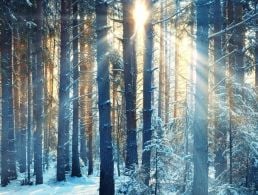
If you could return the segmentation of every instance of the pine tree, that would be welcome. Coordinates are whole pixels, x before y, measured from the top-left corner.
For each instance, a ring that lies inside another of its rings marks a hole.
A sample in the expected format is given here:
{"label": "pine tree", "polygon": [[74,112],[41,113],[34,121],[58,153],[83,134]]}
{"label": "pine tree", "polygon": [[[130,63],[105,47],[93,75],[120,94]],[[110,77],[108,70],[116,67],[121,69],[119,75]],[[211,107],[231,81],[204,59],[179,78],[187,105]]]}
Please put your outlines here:
{"label": "pine tree", "polygon": [[59,97],[59,101],[58,124],[58,135],[57,158],[57,181],[65,181],[65,173],[69,166],[69,115],[69,97],[70,75],[70,60],[69,33],[71,9],[71,0],[61,0],[61,38],[60,71],[60,76]]}
{"label": "pine tree", "polygon": [[74,0],[73,3],[73,124],[72,145],[72,171],[71,176],[74,176],[81,177],[80,165],[79,158],[79,150],[78,152],[79,147],[78,143],[79,135],[79,117],[78,119],[79,113],[79,106],[78,95],[79,97],[78,88],[79,77],[78,50],[78,39],[79,41],[78,34],[78,4],[77,0]]}
{"label": "pine tree", "polygon": [[194,168],[193,189],[192,193],[195,195],[208,195],[208,117],[208,71],[208,47],[209,49],[208,35],[209,25],[207,20],[208,16],[209,5],[206,0],[196,0],[196,22],[197,28],[196,37],[196,50],[197,54],[196,71],[196,98],[194,118],[194,123],[193,132],[194,136],[193,155]]}
{"label": "pine tree", "polygon": [[43,82],[43,38],[42,32],[43,24],[43,3],[41,0],[37,0],[36,3],[36,17],[35,21],[37,26],[36,27],[36,31],[34,35],[35,37],[35,53],[36,51],[35,77],[34,81],[33,86],[35,90],[33,95],[35,100],[34,105],[34,114],[33,112],[36,127],[34,145],[34,165],[36,177],[36,184],[43,184],[43,156],[42,152],[43,120],[43,116],[44,112],[43,105],[44,107],[43,92],[44,87]]}
{"label": "pine tree", "polygon": [[124,72],[125,92],[126,114],[126,130],[127,134],[126,145],[126,160],[125,164],[127,169],[132,169],[133,164],[138,164],[137,148],[136,131],[136,73],[137,70],[136,65],[135,39],[134,32],[135,34],[135,27],[133,15],[132,9],[133,11],[134,1],[132,0],[124,0],[123,3],[123,50]]}
{"label": "pine tree", "polygon": [[95,18],[94,14],[95,10],[94,5],[95,0],[90,0],[86,2],[84,1],[81,2],[80,11],[80,19],[82,24],[80,30],[81,35],[80,38],[80,60],[81,58],[80,65],[80,109],[81,131],[81,149],[80,153],[82,160],[86,163],[88,162],[88,175],[91,175],[93,172],[93,115],[92,107],[93,101],[92,95],[93,97],[93,74],[95,51],[94,45],[95,43],[95,33],[94,26]]}
{"label": "pine tree", "polygon": [[99,194],[102,195],[107,194],[114,195],[114,165],[113,158],[112,135],[111,117],[110,92],[109,64],[107,54],[109,49],[107,41],[108,28],[107,23],[108,5],[106,1],[97,1],[96,4],[96,21],[97,43],[97,60],[98,68],[97,72],[98,90],[99,123],[100,143],[100,183]]}
{"label": "pine tree", "polygon": [[[2,89],[2,120],[1,143],[1,185],[4,186],[8,185],[10,179],[16,179],[17,177],[16,169],[15,146],[14,124],[13,105],[13,92],[12,73],[13,69],[12,60],[12,35],[11,22],[9,18],[9,13],[5,12],[3,14],[5,20],[2,20],[0,24],[1,26],[1,73],[2,83],[1,81]],[[4,4],[3,6],[9,6]]]}
{"label": "pine tree", "polygon": [[[150,175],[150,164],[151,152],[147,147],[150,143],[152,136],[152,114],[153,110],[152,105],[152,95],[153,91],[152,87],[153,67],[153,35],[154,37],[153,31],[153,27],[150,16],[146,21],[145,28],[144,38],[145,37],[144,43],[145,47],[144,56],[144,72],[143,77],[144,81],[143,86],[143,135],[143,141],[142,164],[145,176],[144,178],[144,182],[147,186],[149,185]],[[153,6],[152,2],[148,1],[146,1],[146,9],[148,10],[152,10],[152,6]]]}

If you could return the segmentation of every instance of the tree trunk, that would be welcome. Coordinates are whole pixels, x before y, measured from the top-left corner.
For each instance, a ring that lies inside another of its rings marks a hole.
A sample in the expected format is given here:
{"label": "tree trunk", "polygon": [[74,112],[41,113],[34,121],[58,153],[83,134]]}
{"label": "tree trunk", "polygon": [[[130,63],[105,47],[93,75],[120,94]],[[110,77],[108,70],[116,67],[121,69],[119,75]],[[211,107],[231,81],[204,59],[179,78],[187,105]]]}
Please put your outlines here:
{"label": "tree trunk", "polygon": [[16,169],[15,148],[14,124],[13,105],[13,97],[12,68],[12,31],[9,25],[6,21],[2,23],[1,34],[1,58],[2,90],[2,122],[1,145],[1,185],[4,186],[8,185],[10,179],[16,179],[17,177]]}
{"label": "tree trunk", "polygon": [[109,51],[107,39],[108,29],[107,24],[108,4],[103,1],[97,1],[96,4],[96,20],[97,42],[97,60],[98,68],[97,72],[98,90],[99,123],[100,143],[100,184],[99,193],[100,195],[109,194],[111,195],[114,194],[114,165],[113,161],[112,134],[111,118],[110,113],[111,113],[110,96],[110,91],[109,68],[109,62],[106,55]]}
{"label": "tree trunk", "polygon": [[61,0],[61,38],[60,71],[60,75],[59,98],[59,102],[58,125],[58,135],[57,158],[57,181],[65,181],[65,171],[68,170],[69,164],[69,119],[70,105],[69,101],[70,73],[70,54],[69,40],[70,18],[71,0]]}
{"label": "tree trunk", "polygon": [[[255,84],[257,92],[258,90],[258,30],[256,30],[255,37],[256,41],[254,42],[256,43],[255,48]],[[256,22],[258,26],[258,19]]]}
{"label": "tree trunk", "polygon": [[[245,32],[245,28],[244,25],[239,25],[241,26],[236,27],[234,33],[233,31],[232,39],[234,45],[233,45],[236,50],[235,57],[235,63],[233,66],[235,81],[240,84],[243,84],[244,82],[244,76],[245,72],[244,65],[244,55],[243,51],[244,45]],[[234,8],[234,23],[236,24],[242,22],[243,12],[243,6],[241,1],[237,0],[233,2]]]}
{"label": "tree trunk", "polygon": [[78,34],[78,2],[77,0],[73,0],[73,124],[72,145],[72,171],[71,176],[74,176],[81,177],[81,173],[80,168],[78,145],[79,127],[79,118],[78,120],[79,112],[79,103],[78,98],[79,94],[78,87],[79,72],[78,65],[79,67],[78,60],[78,39],[79,41]]}
{"label": "tree trunk", "polygon": [[13,48],[14,46],[13,53],[13,85],[14,111],[14,126],[15,130],[17,151],[16,152],[17,160],[19,163],[20,173],[21,171],[20,163],[21,161],[21,142],[20,138],[21,138],[20,118],[20,113],[21,115],[20,108],[20,65],[19,56],[20,52],[19,49],[21,45],[20,46],[20,42],[19,29],[17,28],[12,31],[14,32],[13,39]]}
{"label": "tree trunk", "polygon": [[31,29],[29,29],[28,37],[27,40],[28,42],[27,57],[28,55],[27,60],[28,65],[27,70],[27,79],[28,84],[27,95],[27,100],[28,104],[27,111],[27,180],[28,184],[30,183],[31,175],[30,171],[31,159],[32,159],[31,152],[31,145],[32,139],[31,135],[32,129],[32,92],[31,73],[32,69],[31,68],[32,62],[31,64],[31,59],[32,53],[31,46],[32,42],[31,37]]}
{"label": "tree trunk", "polygon": [[[226,151],[227,133],[225,123],[224,124],[223,119],[219,118],[220,113],[221,115],[222,110],[220,109],[220,105],[215,105],[215,139],[214,141],[216,146],[215,153],[215,157],[214,161],[215,165],[215,177],[219,176],[226,170],[227,166],[226,156],[224,155],[225,149]],[[215,92],[218,98],[221,97],[217,102],[220,104],[220,102],[225,101],[225,90],[222,89],[225,88],[225,82],[222,82],[225,76],[225,61],[220,59],[223,57],[223,35],[218,36],[214,37],[214,61],[215,65],[214,69],[215,79],[215,86],[217,86],[216,92]],[[223,28],[223,20],[222,9],[226,9],[225,8],[221,6],[221,1],[219,0],[215,0],[214,2],[213,9],[214,19],[213,17],[214,25],[214,33],[221,31]],[[224,93],[224,95],[220,94]]]}
{"label": "tree trunk", "polygon": [[[93,86],[93,79],[94,57],[95,54],[94,49],[94,43],[95,39],[94,30],[94,0],[89,0],[86,4],[82,2],[81,4],[80,17],[83,24],[81,27],[81,40],[80,44],[81,52],[80,51],[81,57],[81,68],[80,66],[81,74],[80,97],[81,119],[84,125],[84,129],[82,130],[81,149],[81,157],[86,164],[88,158],[88,175],[94,174],[93,173],[93,116],[92,106],[93,98],[92,100]],[[87,143],[85,142],[87,138]],[[87,151],[85,150],[87,146]]]}
{"label": "tree trunk", "polygon": [[33,96],[35,97],[34,108],[34,113],[33,113],[36,125],[35,135],[34,154],[34,159],[36,179],[36,184],[42,184],[43,182],[43,177],[42,150],[43,116],[43,108],[44,104],[43,97],[43,91],[44,87],[43,82],[43,44],[42,40],[43,34],[42,36],[43,20],[43,1],[39,0],[36,3],[36,16],[37,16],[35,20],[37,27],[36,26],[35,39],[35,44],[36,60],[35,69],[36,67],[35,74],[35,79],[33,84],[35,90]]}
{"label": "tree trunk", "polygon": [[[150,150],[146,148],[150,143],[152,136],[152,111],[153,113],[152,106],[152,95],[153,91],[152,87],[153,69],[152,71],[153,65],[153,31],[153,26],[151,22],[151,18],[148,18],[145,25],[145,32],[144,36],[145,38],[144,65],[144,72],[143,77],[144,81],[143,86],[143,145],[142,160],[142,164],[145,176],[144,177],[144,182],[147,186],[149,185],[150,173],[150,162],[151,152]],[[152,2],[147,1],[146,4],[146,9],[151,11],[152,9]]]}
{"label": "tree trunk", "polygon": [[198,195],[208,195],[208,132],[208,71],[208,47],[209,49],[208,34],[209,27],[208,24],[208,13],[209,7],[206,0],[196,0],[196,11],[197,19],[196,23],[197,27],[196,38],[196,50],[198,58],[196,64],[196,98],[194,120],[194,135],[193,156],[194,168],[193,189],[192,193]]}
{"label": "tree trunk", "polygon": [[[158,108],[158,115],[160,119],[164,122],[165,116],[164,118],[165,104],[165,66],[167,65],[165,62],[165,56],[164,52],[165,48],[164,46],[165,26],[164,22],[161,22],[160,27],[160,43],[159,66],[159,89]],[[161,1],[160,4],[161,8],[160,13],[160,20],[162,20],[164,16],[164,2]]]}
{"label": "tree trunk", "polygon": [[20,89],[20,110],[21,114],[20,119],[21,120],[20,123],[21,132],[20,136],[21,146],[20,144],[21,149],[20,150],[21,154],[20,163],[20,172],[22,172],[22,173],[26,171],[26,149],[27,141],[26,137],[27,127],[27,117],[29,117],[25,114],[27,111],[27,90],[28,86],[27,77],[27,67],[28,62],[26,58],[26,54],[27,50],[26,48],[28,43],[23,39],[21,45],[22,43],[22,48],[21,61],[20,80],[21,84]]}
{"label": "tree trunk", "polygon": [[[180,31],[179,17],[178,14],[177,14],[175,20],[175,67],[174,71],[175,76],[174,93],[174,110],[173,117],[176,118],[178,117],[178,113],[179,109],[178,110],[179,104],[179,75],[178,75],[180,71],[179,72],[180,58],[180,35],[178,34],[182,33]],[[176,0],[176,12],[178,12],[180,9],[180,4],[179,0]]]}
{"label": "tree trunk", "polygon": [[136,70],[137,72],[136,63],[135,41],[134,37],[135,27],[133,15],[134,1],[130,0],[124,0],[123,3],[123,50],[124,72],[125,91],[126,111],[126,130],[127,134],[126,145],[126,158],[125,165],[127,169],[133,169],[134,164],[138,164],[137,148],[137,144],[136,135],[137,137],[136,128]]}

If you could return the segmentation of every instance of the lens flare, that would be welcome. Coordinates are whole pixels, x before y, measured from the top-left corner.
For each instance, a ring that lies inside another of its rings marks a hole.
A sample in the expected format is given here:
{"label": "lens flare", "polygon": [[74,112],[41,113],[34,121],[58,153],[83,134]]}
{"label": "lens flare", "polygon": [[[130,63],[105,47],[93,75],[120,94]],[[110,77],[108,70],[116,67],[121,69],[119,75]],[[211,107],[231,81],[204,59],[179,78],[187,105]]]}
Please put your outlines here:
{"label": "lens flare", "polygon": [[146,8],[146,6],[144,2],[145,1],[139,0],[137,0],[135,3],[134,13],[135,27],[135,31],[138,32],[142,32],[144,30],[144,26],[149,16],[149,12]]}

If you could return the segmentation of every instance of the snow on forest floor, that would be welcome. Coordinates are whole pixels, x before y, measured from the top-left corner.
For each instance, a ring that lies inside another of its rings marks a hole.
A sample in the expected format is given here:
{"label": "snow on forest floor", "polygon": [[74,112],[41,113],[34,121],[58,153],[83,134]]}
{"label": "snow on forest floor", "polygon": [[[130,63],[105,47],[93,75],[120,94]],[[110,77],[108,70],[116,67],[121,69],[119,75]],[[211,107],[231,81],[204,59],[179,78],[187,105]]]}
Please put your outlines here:
{"label": "snow on forest floor", "polygon": [[[69,175],[66,176],[67,181],[65,182],[56,182],[55,177],[56,179],[56,170],[53,165],[49,170],[44,173],[44,184],[38,185],[33,185],[29,186],[27,185],[21,186],[21,182],[23,179],[22,175],[19,175],[18,179],[13,181],[6,187],[0,187],[0,195],[16,195],[14,194],[21,195],[57,195],[55,194],[62,195],[98,195],[99,181],[99,177],[93,176],[91,177],[83,176],[87,174],[81,174],[84,175],[80,178],[72,177]],[[84,172],[84,170],[81,171]]]}
{"label": "snow on forest floor", "polygon": [[17,194],[18,195],[56,195],[54,194],[63,195],[72,195],[70,194],[79,195],[81,194],[86,195],[97,195],[98,193],[98,179],[97,177],[87,178],[84,177],[80,178],[73,178],[69,177],[66,182],[47,182],[41,185],[23,186],[21,186],[19,182],[15,181],[14,181],[9,185],[6,187],[0,189],[0,194],[3,195]]}

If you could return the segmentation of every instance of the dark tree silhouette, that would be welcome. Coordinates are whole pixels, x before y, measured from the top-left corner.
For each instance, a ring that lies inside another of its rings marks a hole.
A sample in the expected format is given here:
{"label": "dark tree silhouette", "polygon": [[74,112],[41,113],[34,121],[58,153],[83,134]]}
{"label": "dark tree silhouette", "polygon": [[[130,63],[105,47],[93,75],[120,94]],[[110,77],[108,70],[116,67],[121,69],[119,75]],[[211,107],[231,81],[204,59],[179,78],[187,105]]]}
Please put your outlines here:
{"label": "dark tree silhouette", "polygon": [[96,1],[96,21],[97,43],[97,69],[98,92],[99,122],[100,144],[100,183],[99,194],[103,195],[107,194],[112,195],[114,194],[114,164],[113,159],[112,134],[111,118],[110,91],[109,65],[107,54],[109,50],[107,39],[108,29],[107,23],[107,19],[108,5],[106,1]]}
{"label": "dark tree silhouette", "polygon": [[126,130],[127,134],[126,145],[126,168],[131,169],[134,164],[138,164],[137,148],[136,131],[136,70],[137,72],[136,63],[135,40],[135,35],[134,37],[135,29],[135,24],[132,11],[134,5],[134,1],[130,0],[124,0],[123,3],[123,50],[124,72],[125,92],[126,114]]}
{"label": "dark tree silhouette", "polygon": [[[144,181],[145,185],[149,185],[150,173],[150,162],[151,152],[150,150],[146,148],[150,143],[152,136],[152,111],[153,113],[152,106],[152,95],[153,91],[152,87],[153,67],[153,26],[151,21],[151,17],[149,17],[146,22],[145,27],[145,31],[144,36],[145,38],[144,43],[145,47],[144,56],[144,73],[143,77],[144,81],[143,86],[143,135],[143,145],[142,160],[142,164],[145,176]],[[152,10],[152,6],[153,6],[151,1],[146,1],[146,9],[148,10]]]}
{"label": "dark tree silhouette", "polygon": [[65,181],[65,171],[68,170],[69,164],[69,115],[69,97],[70,75],[70,60],[69,36],[70,19],[71,11],[71,0],[61,0],[61,39],[60,74],[59,98],[58,128],[58,135],[57,158],[57,181]]}
{"label": "dark tree silhouette", "polygon": [[11,22],[8,17],[6,13],[4,13],[5,18],[1,22],[1,64],[1,71],[2,83],[1,81],[2,89],[2,120],[1,143],[1,185],[4,186],[8,185],[10,179],[16,179],[17,177],[16,169],[15,150],[15,142],[14,127],[13,104],[13,92],[12,85],[13,87],[12,78],[12,35]]}
{"label": "dark tree silhouette", "polygon": [[43,95],[43,88],[44,90],[43,79],[43,38],[42,32],[43,24],[43,3],[41,0],[37,0],[36,3],[36,16],[35,23],[37,24],[34,36],[35,46],[36,63],[34,69],[35,69],[34,74],[35,72],[33,84],[34,91],[33,95],[35,100],[33,108],[33,113],[35,122],[36,130],[34,134],[34,166],[36,177],[36,184],[43,184],[43,174],[42,153],[42,149],[43,117],[44,113],[43,108],[44,104]]}
{"label": "dark tree silhouette", "polygon": [[79,41],[78,34],[78,2],[79,1],[75,0],[73,2],[73,124],[72,145],[72,171],[71,176],[74,176],[81,177],[80,165],[79,158],[79,150],[78,152],[79,147],[78,143],[79,139],[79,117],[78,119],[79,113],[79,100],[78,102],[79,92],[78,84],[79,76],[79,71],[78,66],[79,68],[78,59],[78,39]]}

